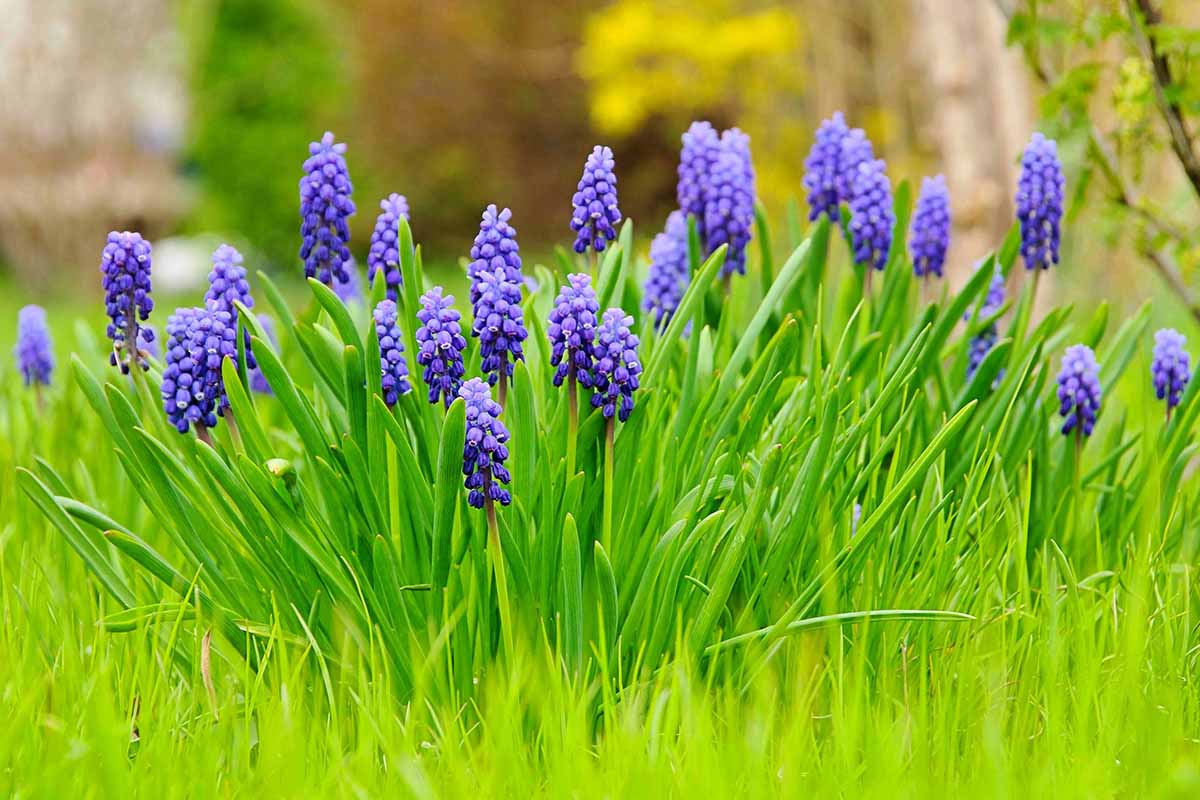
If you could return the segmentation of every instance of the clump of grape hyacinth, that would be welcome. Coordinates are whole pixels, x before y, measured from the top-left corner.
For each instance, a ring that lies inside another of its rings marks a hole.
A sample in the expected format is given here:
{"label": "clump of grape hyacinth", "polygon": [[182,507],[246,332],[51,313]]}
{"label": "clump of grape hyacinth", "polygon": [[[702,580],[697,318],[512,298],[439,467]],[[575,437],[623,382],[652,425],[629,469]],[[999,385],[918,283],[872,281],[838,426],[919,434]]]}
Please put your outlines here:
{"label": "clump of grape hyacinth", "polygon": [[506,377],[512,377],[515,361],[523,359],[523,342],[528,336],[523,320],[523,314],[520,304],[521,297],[519,285],[508,279],[503,269],[498,268],[477,273],[478,298],[474,306],[474,322],[471,334],[479,339],[482,359],[481,369],[487,376],[489,384],[494,385],[502,374]]}
{"label": "clump of grape hyacinth", "polygon": [[1189,355],[1184,349],[1187,339],[1175,329],[1161,329],[1155,333],[1151,373],[1156,394],[1159,400],[1166,400],[1168,414],[1177,406],[1191,376]]}
{"label": "clump of grape hyacinth", "polygon": [[850,229],[855,262],[879,270],[885,269],[891,247],[893,228],[895,223],[891,187],[886,172],[886,166],[884,160],[876,159],[860,164],[852,184],[850,204],[851,214]]}
{"label": "clump of grape hyacinth", "polygon": [[655,236],[650,245],[650,267],[643,293],[643,310],[653,313],[656,327],[664,327],[676,310],[689,282],[688,245],[688,228],[685,216],[680,210],[670,212],[663,231]]}
{"label": "clump of grape hyacinth", "polygon": [[[252,391],[268,395],[273,394],[268,382],[260,367],[250,368],[248,375],[249,385]],[[257,321],[267,338],[268,342],[274,347],[278,348],[278,339],[275,332],[274,320],[269,316],[265,315],[257,315]]]}
{"label": "clump of grape hyacinth", "polygon": [[573,211],[570,227],[577,234],[574,246],[575,252],[584,253],[589,247],[599,254],[617,237],[615,227],[622,219],[617,200],[616,177],[614,170],[615,161],[610,147],[597,145],[587,158],[582,176],[572,199]]}
{"label": "clump of grape hyacinth", "polygon": [[164,409],[170,422],[181,433],[186,433],[193,424],[201,429],[215,427],[218,414],[228,408],[221,369],[223,359],[236,357],[236,329],[228,312],[211,308],[180,308],[170,317],[167,326],[166,362],[161,387]]}
{"label": "clump of grape hyacinth", "polygon": [[910,230],[910,251],[914,273],[918,278],[930,275],[942,277],[949,243],[951,223],[949,197],[944,175],[923,179]]}
{"label": "clump of grape hyacinth", "polygon": [[461,332],[460,313],[453,307],[454,297],[450,295],[443,295],[443,287],[435,286],[421,296],[422,308],[416,313],[421,325],[417,330],[415,336],[418,347],[417,362],[425,367],[423,378],[429,389],[428,402],[435,403],[441,397],[445,406],[449,406],[457,395],[464,372],[462,353],[467,343]]}
{"label": "clump of grape hyacinth", "polygon": [[[146,370],[149,366],[137,347],[140,330],[139,323],[147,320],[153,307],[151,292],[151,245],[136,232],[113,232],[109,233],[102,254],[100,268],[105,296],[106,311],[110,319],[106,332],[114,346],[109,363],[120,368],[126,374],[134,364]],[[152,331],[141,332],[143,339],[149,341]]]}
{"label": "clump of grape hyacinth", "polygon": [[327,131],[320,141],[311,143],[309,147],[310,154],[303,167],[305,174],[299,183],[302,244],[299,257],[305,262],[305,274],[331,286],[335,278],[347,282],[346,267],[351,257],[348,245],[350,235],[346,219],[357,211],[352,198],[353,187],[349,177],[345,159],[346,144],[335,143],[333,134]]}
{"label": "clump of grape hyacinth", "polygon": [[1069,347],[1063,357],[1061,368],[1057,379],[1058,385],[1057,395],[1060,405],[1059,414],[1065,418],[1061,430],[1064,435],[1076,431],[1077,436],[1091,436],[1101,402],[1102,391],[1099,379],[1099,369],[1094,352],[1087,345],[1078,344]]}
{"label": "clump of grape hyacinth", "polygon": [[[998,336],[997,324],[992,323],[970,340],[968,357],[967,376],[968,380],[972,377],[988,353],[996,343]],[[979,311],[979,318],[984,319],[996,313],[1005,303],[1005,283],[1003,273],[996,268],[983,303]],[[964,315],[965,320],[970,321],[971,311]]]}
{"label": "clump of grape hyacinth", "polygon": [[724,132],[721,137],[721,150],[710,174],[705,197],[704,222],[706,253],[710,254],[722,245],[729,245],[725,260],[721,270],[722,278],[735,273],[745,274],[746,246],[750,240],[754,214],[755,190],[755,177],[749,146],[749,137],[736,128]]}
{"label": "clump of grape hyacinth", "polygon": [[46,312],[40,305],[26,305],[18,313],[17,340],[14,350],[17,365],[26,386],[49,385],[54,366],[54,359]]}
{"label": "clump of grape hyacinth", "polygon": [[551,364],[556,367],[553,381],[555,386],[561,386],[564,380],[572,375],[585,387],[590,386],[594,355],[597,319],[599,305],[589,276],[585,274],[570,274],[568,278],[569,283],[561,289],[550,312],[547,332],[551,345]]}
{"label": "clump of grape hyacinth", "polygon": [[500,405],[491,399],[489,385],[478,378],[471,378],[460,387],[459,396],[465,400],[466,430],[463,459],[463,473],[465,477],[465,487],[469,490],[468,501],[473,508],[484,508],[486,499],[506,505],[511,504],[511,494],[502,484],[510,483],[510,474],[504,463],[508,456],[507,444],[509,433],[499,418],[502,410]]}
{"label": "clump of grape hyacinth", "polygon": [[406,198],[402,195],[393,193],[380,202],[381,211],[377,218],[374,230],[371,237],[367,262],[368,266],[368,279],[372,286],[377,274],[382,271],[387,289],[387,297],[394,301],[398,300],[398,294],[403,282],[400,266],[399,241],[399,219],[409,220],[409,208]]}
{"label": "clump of grape hyacinth", "polygon": [[610,308],[604,312],[602,320],[597,332],[596,357],[592,382],[594,393],[591,400],[593,407],[600,408],[604,417],[611,420],[615,414],[624,423],[634,408],[633,392],[638,388],[641,369],[637,351],[640,339],[630,331],[634,320],[619,308]]}
{"label": "clump of grape hyacinth", "polygon": [[518,287],[524,283],[521,261],[515,228],[510,224],[512,213],[508,207],[499,212],[493,203],[483,213],[479,231],[470,252],[470,261],[468,265],[468,277],[471,281],[470,300],[473,306],[479,299],[481,274],[493,272],[501,268],[506,279]]}
{"label": "clump of grape hyacinth", "polygon": [[401,331],[398,324],[398,310],[395,302],[389,299],[383,299],[372,312],[380,352],[381,385],[384,403],[390,408],[396,404],[400,395],[408,393],[410,389]]}
{"label": "clump of grape hyacinth", "polygon": [[[250,291],[243,262],[243,256],[233,247],[227,244],[222,244],[214,252],[212,258],[212,269],[209,274],[209,288],[205,296],[205,307],[227,312],[236,328],[238,310],[234,303],[239,302],[246,308],[252,308],[254,304]],[[247,365],[252,369],[257,366],[249,346],[249,331],[245,335]]]}
{"label": "clump of grape hyacinth", "polygon": [[678,170],[677,199],[679,207],[686,219],[689,215],[695,218],[702,243],[705,239],[705,210],[708,197],[710,175],[722,151],[720,136],[710,123],[703,121],[692,122],[688,130],[682,135],[682,146]]}
{"label": "clump of grape hyacinth", "polygon": [[1059,262],[1060,225],[1063,209],[1065,179],[1057,153],[1056,142],[1035,131],[1022,156],[1021,169],[1015,200],[1021,235],[1021,251],[1027,270],[1046,269]]}

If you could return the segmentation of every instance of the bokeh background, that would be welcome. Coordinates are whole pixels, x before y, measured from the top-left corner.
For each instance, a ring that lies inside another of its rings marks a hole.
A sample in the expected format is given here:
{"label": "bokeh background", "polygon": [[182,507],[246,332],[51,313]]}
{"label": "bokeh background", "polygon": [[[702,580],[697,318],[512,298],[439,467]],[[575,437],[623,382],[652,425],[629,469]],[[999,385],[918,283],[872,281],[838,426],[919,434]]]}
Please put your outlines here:
{"label": "bokeh background", "polygon": [[[284,282],[299,279],[297,185],[307,144],[328,129],[346,142],[359,213],[352,221],[353,248],[362,264],[379,199],[396,190],[410,199],[413,229],[433,269],[457,270],[487,203],[511,206],[525,256],[537,261],[569,242],[570,197],[592,144],[609,143],[616,153],[622,210],[636,221],[642,250],[672,207],[680,133],[693,118],[739,126],[751,134],[761,196],[780,226],[789,199],[803,200],[800,179],[814,127],[836,109],[868,132],[895,182],[943,171],[950,185],[955,225],[948,270],[958,283],[1011,225],[1019,152],[1035,127],[1060,137],[1072,198],[1063,262],[1051,288],[1083,305],[1101,295],[1125,306],[1164,294],[1165,314],[1185,317],[1144,257],[1145,232],[1116,210],[1089,161],[1083,125],[1095,125],[1120,148],[1121,167],[1183,235],[1168,248],[1181,276],[1195,282],[1197,203],[1156,122],[1146,70],[1116,26],[1126,4],[1120,0],[1060,0],[1031,5],[1013,0],[589,0],[0,0],[0,281],[4,319],[25,301],[85,308],[99,297],[98,257],[108,229],[139,229],[155,242],[155,290],[184,293],[203,279],[214,244],[227,240]],[[1200,20],[1200,2],[1159,3],[1184,34]],[[1060,78],[1047,84],[1030,67],[1031,55],[1052,65]],[[1200,43],[1182,34],[1176,41],[1186,66]]]}

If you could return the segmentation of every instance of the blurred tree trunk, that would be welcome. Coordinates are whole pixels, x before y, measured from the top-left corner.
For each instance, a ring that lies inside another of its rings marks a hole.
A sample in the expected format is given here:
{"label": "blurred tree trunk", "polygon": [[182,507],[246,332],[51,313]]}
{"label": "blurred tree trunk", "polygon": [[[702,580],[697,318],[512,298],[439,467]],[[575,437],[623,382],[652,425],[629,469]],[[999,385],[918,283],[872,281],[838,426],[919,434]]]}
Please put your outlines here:
{"label": "blurred tree trunk", "polygon": [[970,272],[969,267],[998,244],[1014,220],[1013,196],[1019,171],[1019,155],[1030,133],[1030,92],[1019,57],[1005,50],[1005,21],[992,3],[955,0],[911,0],[915,36],[921,45],[913,49],[923,64],[931,95],[929,113],[951,195],[954,226],[949,262],[956,283],[963,281]]}

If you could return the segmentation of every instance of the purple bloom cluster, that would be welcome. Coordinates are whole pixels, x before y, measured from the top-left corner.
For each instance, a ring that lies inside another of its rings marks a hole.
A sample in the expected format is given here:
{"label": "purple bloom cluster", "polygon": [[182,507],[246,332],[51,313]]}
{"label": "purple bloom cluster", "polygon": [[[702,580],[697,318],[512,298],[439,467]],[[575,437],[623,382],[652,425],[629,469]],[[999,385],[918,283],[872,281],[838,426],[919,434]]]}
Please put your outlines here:
{"label": "purple bloom cluster", "polygon": [[677,308],[689,282],[688,245],[688,228],[685,216],[681,211],[675,210],[669,215],[663,232],[656,235],[650,246],[650,267],[643,293],[643,309],[654,314],[656,326],[665,326]]}
{"label": "purple bloom cluster", "polygon": [[483,213],[479,231],[470,252],[470,262],[468,266],[468,276],[471,281],[470,302],[474,305],[479,301],[481,275],[501,269],[505,278],[519,288],[523,283],[522,265],[515,229],[510,223],[512,212],[507,207],[498,213],[496,204],[491,204]]}
{"label": "purple bloom cluster", "polygon": [[621,221],[621,213],[617,204],[616,176],[614,171],[615,161],[610,147],[597,145],[587,158],[582,176],[572,199],[573,211],[570,227],[577,235],[574,247],[576,252],[583,253],[590,247],[597,253],[602,252],[608,244],[616,238],[615,226]]}
{"label": "purple bloom cluster", "polygon": [[1151,369],[1153,382],[1157,398],[1166,400],[1168,412],[1177,406],[1191,376],[1189,355],[1184,349],[1187,339],[1175,329],[1161,329],[1155,333],[1154,339],[1153,358]]}
{"label": "purple bloom cluster", "polygon": [[1023,154],[1018,187],[1015,199],[1021,234],[1021,250],[1027,269],[1046,269],[1059,262],[1060,223],[1063,211],[1065,180],[1055,141],[1035,131]]}
{"label": "purple bloom cluster", "polygon": [[[248,375],[249,385],[252,391],[269,395],[273,393],[266,378],[257,366],[249,370]],[[278,339],[275,332],[274,322],[271,317],[264,315],[257,315],[257,320],[271,345],[278,348]]]}
{"label": "purple bloom cluster", "polygon": [[421,325],[417,330],[415,336],[418,346],[417,362],[425,367],[423,378],[429,388],[428,401],[434,404],[440,396],[447,408],[457,395],[464,371],[462,353],[467,343],[461,332],[460,314],[453,306],[454,296],[444,295],[442,287],[435,286],[421,296],[422,308],[416,313]]}
{"label": "purple bloom cluster", "polygon": [[1078,344],[1069,347],[1063,357],[1061,369],[1057,379],[1058,385],[1057,396],[1060,403],[1059,414],[1065,418],[1061,431],[1065,435],[1077,430],[1084,436],[1091,436],[1101,402],[1102,391],[1099,379],[1099,369],[1094,352],[1087,345]]}
{"label": "purple bloom cluster", "polygon": [[[153,307],[151,293],[151,245],[136,232],[113,232],[109,233],[103,250],[100,268],[105,296],[106,311],[110,319],[106,332],[115,345],[109,361],[127,374],[134,363],[146,370],[149,366],[138,350],[139,321],[146,321]],[[143,339],[150,342],[153,333],[146,331],[141,334]]]}
{"label": "purple bloom cluster", "polygon": [[[998,337],[998,328],[994,322],[970,340],[969,347],[967,374],[968,380],[972,377],[988,353],[994,346]],[[981,319],[989,317],[1002,307],[1005,301],[1005,283],[1003,273],[997,268],[988,289],[984,302],[978,314]],[[970,320],[971,312],[967,312],[963,319]]]}
{"label": "purple bloom cluster", "polygon": [[409,220],[409,207],[405,197],[395,192],[380,202],[381,212],[378,216],[371,238],[367,262],[368,266],[368,279],[373,286],[377,272],[382,271],[387,288],[387,297],[394,301],[398,300],[398,293],[403,283],[400,267],[399,242],[399,219]]}
{"label": "purple bloom cluster", "polygon": [[949,241],[951,224],[949,196],[944,176],[938,175],[923,179],[910,230],[910,250],[914,273],[918,278],[931,274],[942,278]]}
{"label": "purple bloom cluster", "polygon": [[626,421],[634,407],[633,393],[638,387],[641,368],[637,352],[639,340],[630,330],[634,320],[618,308],[611,308],[605,311],[597,333],[596,358],[593,374],[593,388],[595,392],[591,400],[593,407],[601,409],[605,418],[610,419],[616,414],[622,422]]}
{"label": "purple bloom cluster", "polygon": [[334,278],[347,282],[346,267],[351,257],[348,245],[350,235],[346,219],[357,211],[352,198],[353,187],[349,177],[345,159],[346,144],[335,143],[333,134],[327,131],[320,141],[311,143],[309,147],[310,156],[303,164],[305,175],[299,182],[302,245],[299,257],[305,261],[305,276],[316,278],[327,285],[332,285]]}
{"label": "purple bloom cluster", "polygon": [[[243,265],[243,256],[233,247],[227,244],[222,244],[214,252],[212,258],[213,267],[209,275],[209,288],[205,296],[206,308],[228,312],[236,329],[238,311],[234,303],[239,301],[245,308],[252,308],[254,304],[246,277],[246,271]],[[247,367],[256,368],[256,363],[249,347],[249,331],[245,335]]]}
{"label": "purple bloom cluster", "polygon": [[745,274],[746,246],[750,239],[754,215],[755,191],[755,175],[751,158],[748,136],[735,127],[722,133],[720,154],[710,173],[706,191],[704,224],[706,252],[710,254],[722,245],[728,245],[726,259],[721,270],[722,277],[735,273]]}
{"label": "purple bloom cluster", "polygon": [[50,333],[45,310],[39,305],[27,305],[20,309],[18,315],[17,340],[14,352],[19,370],[26,386],[37,384],[49,386],[54,363]]}
{"label": "purple bloom cluster", "polygon": [[479,338],[482,358],[482,371],[487,375],[489,384],[495,384],[502,371],[507,376],[512,377],[515,361],[524,359],[522,343],[528,336],[523,320],[520,285],[507,278],[502,268],[479,271],[475,276],[477,297],[474,307],[474,320],[472,335]]}
{"label": "purple bloom cluster", "polygon": [[886,165],[883,160],[875,159],[860,163],[853,178],[850,202],[851,217],[850,229],[855,262],[881,270],[885,267],[891,246],[895,216],[893,207],[891,187],[886,172]]}
{"label": "purple bloom cluster", "polygon": [[814,143],[805,162],[806,172],[802,182],[807,191],[810,208],[809,219],[814,221],[824,214],[834,223],[840,222],[840,203],[850,203],[853,195],[853,182],[860,164],[874,160],[873,148],[862,129],[848,127],[841,112],[836,112],[821,124],[817,131]]}
{"label": "purple bloom cluster", "polygon": [[463,459],[463,471],[466,487],[469,491],[468,502],[472,507],[483,508],[487,499],[506,505],[511,504],[511,494],[502,485],[510,482],[510,475],[504,463],[508,456],[507,442],[510,435],[499,418],[502,408],[491,398],[489,385],[478,378],[471,378],[458,390],[466,405],[466,431]]}
{"label": "purple bloom cluster", "polygon": [[410,392],[407,366],[404,356],[404,347],[402,341],[402,333],[398,325],[398,311],[395,302],[389,299],[383,299],[372,312],[380,353],[381,385],[385,404],[390,408],[395,405],[400,395]]}
{"label": "purple bloom cluster", "polygon": [[166,362],[161,387],[164,409],[171,423],[182,433],[186,433],[191,425],[210,427],[216,426],[216,416],[228,407],[221,371],[222,360],[236,357],[236,328],[228,311],[209,308],[180,308],[170,317],[167,326],[167,343]]}
{"label": "purple bloom cluster", "polygon": [[690,215],[695,218],[702,241],[704,241],[709,178],[722,150],[720,136],[708,121],[698,121],[693,123],[682,136],[682,146],[678,171],[677,196],[678,205],[685,218]]}
{"label": "purple bloom cluster", "polygon": [[586,387],[592,384],[591,372],[593,367],[597,319],[599,305],[589,276],[585,274],[570,274],[568,278],[569,284],[562,288],[549,315],[548,337],[552,346],[551,363],[556,369],[553,380],[555,386],[560,386],[572,372],[580,384]]}

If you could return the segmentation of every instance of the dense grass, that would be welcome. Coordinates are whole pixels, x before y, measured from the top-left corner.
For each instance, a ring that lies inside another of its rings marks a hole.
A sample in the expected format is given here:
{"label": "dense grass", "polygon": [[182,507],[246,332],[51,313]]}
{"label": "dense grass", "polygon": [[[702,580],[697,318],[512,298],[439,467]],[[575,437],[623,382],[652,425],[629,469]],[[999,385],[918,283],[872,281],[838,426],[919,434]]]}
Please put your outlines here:
{"label": "dense grass", "polygon": [[[1194,795],[1200,785],[1192,570],[1198,541],[1194,386],[1168,425],[1146,377],[1154,308],[1111,321],[1106,308],[1032,318],[1033,281],[1018,274],[1019,295],[1001,317],[1001,341],[971,383],[964,380],[967,340],[988,320],[961,321],[980,304],[992,262],[961,291],[924,303],[899,247],[869,299],[836,230],[774,231],[760,214],[751,278],[734,278],[727,297],[715,277],[718,259],[694,260],[695,280],[673,325],[657,333],[639,315],[646,372],[636,411],[613,441],[613,528],[604,531],[604,424],[582,412],[576,476],[565,471],[566,392],[551,387],[543,320],[570,258],[534,271],[540,287],[525,299],[532,337],[509,394],[514,504],[498,513],[504,560],[496,562],[483,513],[467,507],[460,473],[462,409],[426,406],[420,388],[389,413],[372,395],[374,352],[364,307],[344,307],[320,287],[290,309],[257,278],[258,309],[294,319],[276,352],[254,341],[277,398],[241,394],[235,364],[226,368],[241,437],[220,426],[214,449],[166,428],[156,397],[157,368],[133,381],[107,369],[101,341],[81,325],[76,363],[63,363],[45,409],[7,372],[0,397],[0,470],[18,479],[0,484],[1,695],[10,718],[0,737],[0,792],[24,796],[220,796],[695,795],[1012,796]],[[1107,396],[1096,434],[1081,447],[1058,433],[1053,378],[1062,349],[1078,340],[1097,346]],[[599,269],[602,304],[637,309],[641,271],[629,226]],[[404,246],[408,321],[422,278],[418,252]],[[1017,269],[1015,233],[991,257],[1005,270]],[[909,193],[899,190],[897,230],[904,231]]]}

